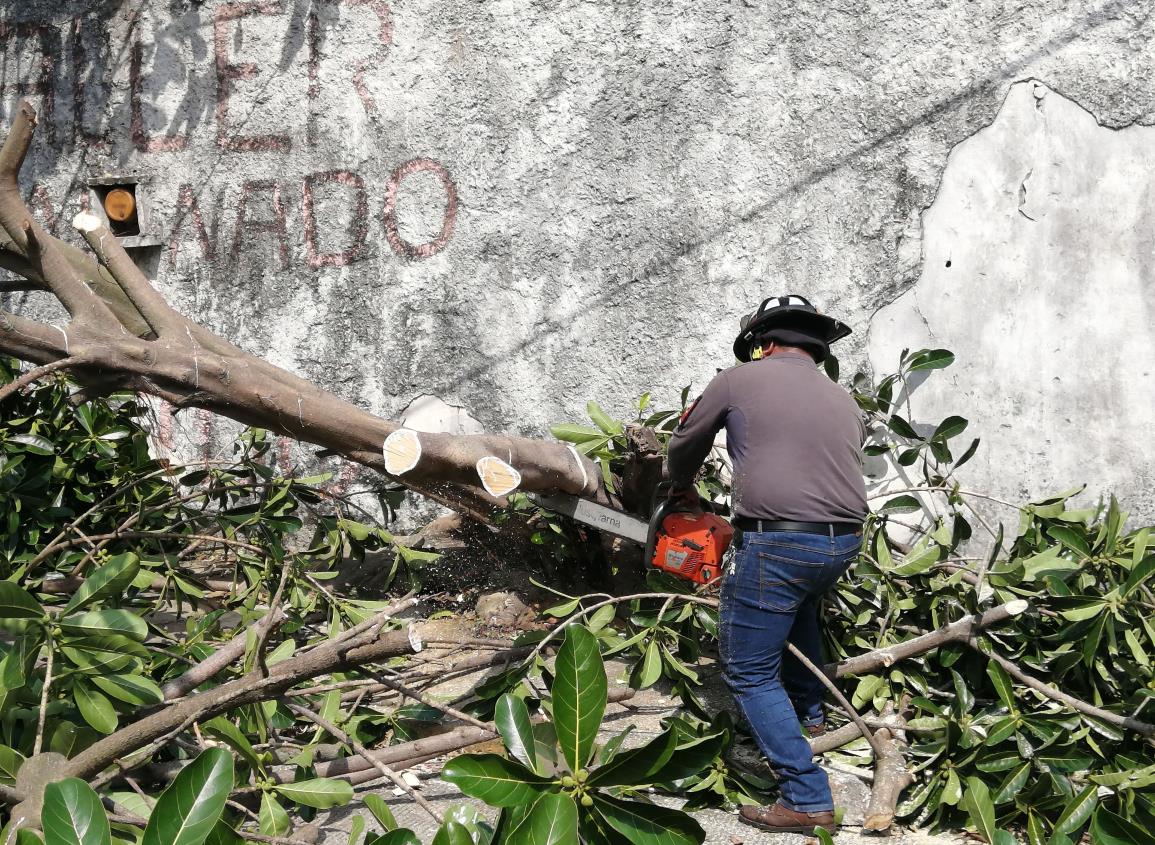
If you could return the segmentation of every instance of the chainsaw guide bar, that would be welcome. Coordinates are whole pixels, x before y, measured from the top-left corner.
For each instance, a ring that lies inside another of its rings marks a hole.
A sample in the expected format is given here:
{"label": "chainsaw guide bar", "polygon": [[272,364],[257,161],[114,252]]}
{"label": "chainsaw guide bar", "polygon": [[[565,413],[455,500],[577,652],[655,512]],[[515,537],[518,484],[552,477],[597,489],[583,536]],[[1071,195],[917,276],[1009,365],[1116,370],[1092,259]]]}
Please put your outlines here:
{"label": "chainsaw guide bar", "polygon": [[527,494],[529,498],[538,504],[551,510],[563,514],[592,527],[633,541],[641,545],[646,546],[649,528],[647,522],[628,514],[596,503],[589,500],[563,494],[557,495]]}

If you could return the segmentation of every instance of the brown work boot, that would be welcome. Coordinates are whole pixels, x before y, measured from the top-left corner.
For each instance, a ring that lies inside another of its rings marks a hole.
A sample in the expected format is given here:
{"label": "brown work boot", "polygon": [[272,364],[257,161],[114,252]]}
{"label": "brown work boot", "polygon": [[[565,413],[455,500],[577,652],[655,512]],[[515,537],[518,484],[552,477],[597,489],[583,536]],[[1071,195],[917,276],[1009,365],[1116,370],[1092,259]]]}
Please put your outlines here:
{"label": "brown work boot", "polygon": [[832,811],[809,813],[794,811],[777,803],[770,807],[742,806],[739,811],[739,817],[742,822],[770,832],[794,832],[812,835],[816,827],[821,827],[832,833],[837,829]]}
{"label": "brown work boot", "polygon": [[804,730],[811,739],[824,735],[826,732],[826,726],[824,722],[812,725],[804,726]]}

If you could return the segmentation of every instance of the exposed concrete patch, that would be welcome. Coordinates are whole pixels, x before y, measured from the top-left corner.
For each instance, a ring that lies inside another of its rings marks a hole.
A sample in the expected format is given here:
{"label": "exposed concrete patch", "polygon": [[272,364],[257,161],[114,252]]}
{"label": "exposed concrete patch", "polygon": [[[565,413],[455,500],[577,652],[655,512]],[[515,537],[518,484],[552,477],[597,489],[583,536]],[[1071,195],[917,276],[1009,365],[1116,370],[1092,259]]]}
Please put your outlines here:
{"label": "exposed concrete patch", "polygon": [[399,421],[406,427],[422,432],[460,434],[472,434],[484,432],[484,427],[464,407],[447,403],[436,396],[422,395],[412,401],[399,415]]}
{"label": "exposed concrete patch", "polygon": [[983,437],[978,455],[960,471],[965,487],[1017,500],[1088,483],[1090,495],[1114,491],[1134,513],[1155,514],[1155,348],[1155,128],[1104,129],[1087,110],[1036,81],[1014,84],[994,122],[952,150],[936,200],[923,215],[924,261],[918,284],[873,318],[868,353],[875,371],[892,371],[901,349],[923,345],[951,348],[959,362],[912,391],[913,418],[932,424],[955,412],[972,421],[966,436]]}

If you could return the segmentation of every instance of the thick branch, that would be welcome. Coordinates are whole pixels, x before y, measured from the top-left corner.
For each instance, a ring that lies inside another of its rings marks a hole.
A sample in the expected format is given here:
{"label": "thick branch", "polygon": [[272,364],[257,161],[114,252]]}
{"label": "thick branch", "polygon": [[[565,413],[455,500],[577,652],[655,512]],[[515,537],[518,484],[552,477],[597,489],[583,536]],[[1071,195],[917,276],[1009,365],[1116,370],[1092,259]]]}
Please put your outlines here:
{"label": "thick branch", "polygon": [[69,356],[69,342],[65,330],[16,315],[6,311],[0,311],[0,351],[31,363],[46,364]]}
{"label": "thick branch", "polygon": [[1029,675],[1011,661],[997,654],[985,651],[980,647],[976,639],[972,638],[967,643],[1004,669],[1014,680],[1052,700],[1066,705],[1078,712],[1101,720],[1118,727],[1136,732],[1150,739],[1155,738],[1155,724],[1148,723],[1100,708],[1066,693]]}
{"label": "thick branch", "polygon": [[324,674],[339,672],[366,663],[415,652],[422,647],[412,631],[392,631],[375,638],[372,631],[360,637],[336,644],[329,643],[271,667],[267,676],[253,673],[204,692],[189,696],[100,740],[69,761],[68,776],[90,779],[120,758],[146,746],[157,739],[194,722],[209,719],[238,706],[276,698],[301,681]]}
{"label": "thick branch", "polygon": [[[166,683],[162,690],[165,701],[172,701],[185,695],[201,684],[217,675],[245,653],[248,640],[248,631],[244,630],[235,635],[229,642],[221,646],[207,658],[194,666],[180,676]],[[280,622],[284,615],[281,607],[275,606],[254,626],[257,637],[263,636]]]}
{"label": "thick branch", "polygon": [[117,283],[157,336],[176,333],[186,321],[175,311],[167,303],[138,268],[115,236],[92,214],[81,212],[74,217],[73,226],[80,232],[103,266],[110,272]]}
{"label": "thick branch", "polygon": [[967,642],[981,630],[999,625],[1025,612],[1029,607],[1029,603],[1022,600],[1015,600],[981,613],[969,616],[934,631],[886,648],[849,658],[836,664],[827,664],[826,671],[834,677],[865,674],[884,667],[888,667],[901,660],[916,656],[951,642]]}
{"label": "thick branch", "polygon": [[[19,172],[31,143],[37,120],[35,111],[29,103],[22,101],[15,115],[0,153],[0,226],[11,240],[5,246],[28,262],[34,273],[27,277],[51,287],[51,282],[29,248],[28,235],[30,231],[41,244],[54,240],[57,254],[69,267],[67,279],[80,279],[90,286],[127,330],[137,336],[147,336],[151,330],[111,277],[104,273],[95,261],[77,248],[52,238],[35,223],[20,194]],[[18,272],[24,275],[19,267],[11,267]],[[62,301],[67,309],[69,303]]]}
{"label": "thick branch", "polygon": [[788,643],[787,648],[790,653],[827,688],[856,727],[861,735],[865,737],[875,753],[876,758],[881,757],[887,749],[876,739],[874,734],[865,723],[862,718],[826,673],[816,665],[792,643]]}
{"label": "thick branch", "polygon": [[880,728],[874,735],[882,751],[876,749],[875,772],[870,801],[865,814],[863,826],[864,830],[878,832],[888,830],[893,822],[897,803],[902,791],[913,782],[913,777],[906,764],[901,745],[888,728]]}

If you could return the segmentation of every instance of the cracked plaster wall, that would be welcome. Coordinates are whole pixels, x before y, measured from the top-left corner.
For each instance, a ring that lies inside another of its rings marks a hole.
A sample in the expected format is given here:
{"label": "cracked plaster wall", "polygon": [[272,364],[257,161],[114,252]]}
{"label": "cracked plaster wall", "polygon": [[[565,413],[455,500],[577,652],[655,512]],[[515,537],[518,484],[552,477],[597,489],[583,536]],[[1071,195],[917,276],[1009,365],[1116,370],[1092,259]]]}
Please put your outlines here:
{"label": "cracked plaster wall", "polygon": [[[35,213],[60,230],[89,195],[86,181],[97,174],[133,174],[145,180],[155,245],[137,254],[172,303],[245,346],[391,418],[425,393],[466,409],[487,429],[542,435],[551,421],[580,419],[591,396],[622,416],[643,390],[670,405],[686,383],[700,388],[728,357],[736,319],[763,295],[800,291],[857,327],[841,351],[846,372],[867,362],[867,331],[873,313],[917,285],[923,300],[921,213],[934,200],[950,150],[991,122],[1014,82],[1037,77],[1112,127],[1155,121],[1152,4],[1120,0],[761,2],[469,2],[141,0],[0,0],[0,95],[6,115],[19,95],[31,97],[46,118],[23,175]],[[194,415],[174,423],[162,413],[158,433],[172,445],[219,442],[223,423]],[[1019,450],[1041,449],[1026,439],[1078,407],[1023,409],[1041,428],[1020,431]],[[1117,487],[1136,473],[1116,455],[1088,482]],[[981,376],[990,366],[962,347],[952,377]],[[1053,478],[1023,461],[1021,482],[1030,489]],[[8,308],[44,313],[36,296],[5,298]],[[936,314],[929,323],[939,333],[974,315]],[[1099,416],[1113,444],[1132,434]],[[870,344],[883,358],[887,342],[876,332]],[[1055,243],[1049,261],[1073,262]]]}
{"label": "cracked plaster wall", "polygon": [[1155,128],[1138,126],[1116,131],[1100,126],[1093,115],[1037,82],[1014,85],[993,124],[960,144],[950,155],[935,202],[924,215],[923,271],[916,284],[873,318],[869,354],[875,368],[893,367],[903,347],[942,346],[955,351],[959,364],[929,378],[910,392],[913,419],[932,424],[955,412],[971,419],[969,436],[980,435],[984,446],[960,473],[964,486],[1017,501],[1088,482],[1090,498],[1113,490],[1136,515],[1155,515],[1155,230]]}

